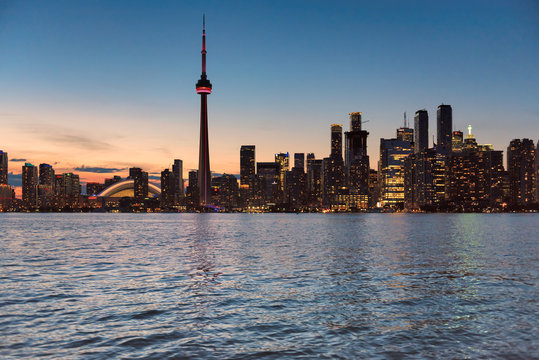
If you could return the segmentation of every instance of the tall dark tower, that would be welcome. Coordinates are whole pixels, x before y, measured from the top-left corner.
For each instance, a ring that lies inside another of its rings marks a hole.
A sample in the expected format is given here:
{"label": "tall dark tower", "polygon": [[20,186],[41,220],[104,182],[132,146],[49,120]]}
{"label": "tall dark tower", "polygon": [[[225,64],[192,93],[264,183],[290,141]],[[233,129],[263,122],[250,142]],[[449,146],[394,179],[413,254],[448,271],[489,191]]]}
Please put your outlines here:
{"label": "tall dark tower", "polygon": [[452,109],[450,105],[443,104],[438,106],[437,115],[437,152],[447,156],[451,153],[452,145]]}
{"label": "tall dark tower", "polygon": [[428,113],[426,109],[416,111],[414,119],[414,152],[419,153],[424,152],[428,147]]}
{"label": "tall dark tower", "polygon": [[207,78],[206,71],[206,59],[205,36],[205,15],[203,21],[202,48],[202,72],[200,80],[196,83],[196,92],[201,95],[201,107],[200,130],[199,164],[198,173],[199,203],[203,205],[211,204],[211,195],[210,191],[211,187],[211,175],[209,159],[208,121],[207,112],[207,95],[212,93],[212,85]]}

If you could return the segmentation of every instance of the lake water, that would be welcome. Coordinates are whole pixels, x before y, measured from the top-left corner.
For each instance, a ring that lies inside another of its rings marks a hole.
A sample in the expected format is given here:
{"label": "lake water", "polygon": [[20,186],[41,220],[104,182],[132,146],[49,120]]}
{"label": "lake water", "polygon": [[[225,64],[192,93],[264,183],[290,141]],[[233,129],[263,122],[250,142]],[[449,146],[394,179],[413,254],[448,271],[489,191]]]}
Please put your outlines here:
{"label": "lake water", "polygon": [[97,214],[0,214],[0,358],[87,359],[210,359],[363,358],[526,359],[539,358],[539,292],[539,214]]}

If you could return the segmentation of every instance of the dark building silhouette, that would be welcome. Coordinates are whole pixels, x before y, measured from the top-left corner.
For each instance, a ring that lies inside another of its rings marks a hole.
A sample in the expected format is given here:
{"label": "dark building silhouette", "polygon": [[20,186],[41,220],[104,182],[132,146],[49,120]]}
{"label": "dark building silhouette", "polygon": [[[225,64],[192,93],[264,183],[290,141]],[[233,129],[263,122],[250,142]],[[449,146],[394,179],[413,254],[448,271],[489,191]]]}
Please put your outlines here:
{"label": "dark building silhouette", "polygon": [[281,202],[281,194],[282,194],[280,181],[281,177],[281,167],[279,163],[275,162],[257,162],[257,174],[259,178],[262,194],[262,198],[265,204],[273,203],[273,204]]}
{"label": "dark building silhouette", "polygon": [[105,179],[104,186],[104,188],[107,188],[114,184],[122,181],[122,178],[119,176],[115,175],[113,178]]}
{"label": "dark building silhouette", "polygon": [[188,176],[188,185],[186,193],[188,204],[191,206],[198,206],[200,202],[199,199],[200,192],[198,188],[198,171],[194,170],[193,171],[189,171]]}
{"label": "dark building silhouette", "polygon": [[467,211],[486,208],[490,206],[495,206],[501,204],[503,200],[503,155],[502,151],[465,150],[461,152],[454,152],[448,156],[446,162],[445,187],[445,197],[448,204],[451,208]]}
{"label": "dark building silhouette", "polygon": [[199,201],[201,205],[207,205],[211,204],[211,177],[209,153],[208,119],[207,108],[207,95],[212,93],[212,85],[207,78],[206,71],[206,65],[205,26],[205,20],[203,20],[202,49],[202,74],[200,79],[196,85],[196,91],[201,97],[200,137],[199,158],[198,179]]}
{"label": "dark building silhouette", "polygon": [[233,175],[228,174],[224,174],[218,177],[214,177],[212,180],[212,186],[213,192],[212,197],[214,204],[226,210],[232,209],[238,206],[239,196],[239,187],[237,178]]}
{"label": "dark building silhouette", "polygon": [[169,169],[166,169],[161,172],[161,179],[160,177],[161,184],[160,205],[162,209],[171,209],[176,203],[177,198],[176,193],[178,187],[178,183],[176,179],[174,171],[171,172]]}
{"label": "dark building silhouette", "polygon": [[37,208],[38,204],[38,194],[37,190],[38,184],[38,170],[35,166],[30,163],[26,163],[22,168],[22,204],[25,209],[30,210]]}
{"label": "dark building silhouette", "polygon": [[295,153],[294,156],[294,167],[299,168],[304,172],[305,170],[305,154],[303,153]]}
{"label": "dark building silhouette", "polygon": [[452,109],[450,105],[443,104],[438,106],[437,113],[437,139],[436,150],[440,153],[444,155],[448,155],[451,153],[452,143]]}
{"label": "dark building silhouette", "polygon": [[174,190],[175,198],[175,203],[178,204],[180,200],[184,197],[184,193],[183,168],[183,161],[179,159],[175,159],[172,168],[172,172],[174,176],[175,186],[175,192]]}
{"label": "dark building silhouette", "polygon": [[299,166],[294,166],[291,170],[287,172],[286,179],[285,195],[286,199],[285,201],[293,207],[297,208],[302,206],[306,204],[307,198],[307,180],[305,172],[303,167]]}
{"label": "dark building silhouette", "polygon": [[323,204],[330,206],[336,204],[336,196],[345,186],[345,182],[344,163],[342,155],[342,126],[334,123],[331,127],[331,152],[329,157],[323,159],[322,166],[322,171],[323,175],[322,179],[323,199]]}
{"label": "dark building silhouette", "polygon": [[95,182],[88,182],[86,185],[86,194],[89,196],[94,196],[100,193],[106,188],[104,184],[99,183]]}
{"label": "dark building silhouette", "polygon": [[416,111],[414,119],[414,152],[416,153],[424,151],[428,148],[429,141],[428,140],[428,131],[429,133],[428,126],[428,114],[427,110],[424,109]]}
{"label": "dark building silhouette", "polygon": [[130,168],[129,171],[130,176],[134,181],[134,199],[137,201],[141,201],[148,197],[148,173],[143,171],[139,168]]}
{"label": "dark building silhouette", "polygon": [[0,151],[0,185],[7,185],[8,183],[8,153],[1,150]]}
{"label": "dark building silhouette", "polygon": [[54,170],[52,166],[48,164],[43,163],[39,165],[39,175],[38,196],[39,200],[38,202],[40,208],[51,209],[55,206],[55,174]]}
{"label": "dark building silhouette", "polygon": [[417,210],[431,208],[438,206],[445,201],[445,157],[437,152],[433,149],[427,149],[418,153],[414,153],[405,158],[404,163],[404,196],[405,208],[411,210]]}
{"label": "dark building silhouette", "polygon": [[240,149],[240,185],[248,185],[251,183],[252,179],[255,174],[255,145],[242,145]]}
{"label": "dark building silhouette", "polygon": [[307,191],[308,201],[309,205],[313,207],[319,207],[322,203],[322,179],[323,173],[322,169],[323,161],[324,160],[316,159],[314,153],[308,153],[307,156]]}
{"label": "dark building silhouette", "polygon": [[536,149],[533,140],[525,138],[523,139],[515,139],[511,141],[507,151],[507,169],[509,174],[510,188],[510,199],[512,204],[522,206],[538,201],[535,197],[536,193],[536,178]]}
{"label": "dark building silhouette", "polygon": [[369,158],[367,155],[367,138],[369,134],[367,131],[361,129],[361,112],[354,112],[349,114],[350,116],[350,131],[345,133],[345,154],[344,163],[346,180],[350,194],[359,194],[366,195],[368,194],[369,162]]}

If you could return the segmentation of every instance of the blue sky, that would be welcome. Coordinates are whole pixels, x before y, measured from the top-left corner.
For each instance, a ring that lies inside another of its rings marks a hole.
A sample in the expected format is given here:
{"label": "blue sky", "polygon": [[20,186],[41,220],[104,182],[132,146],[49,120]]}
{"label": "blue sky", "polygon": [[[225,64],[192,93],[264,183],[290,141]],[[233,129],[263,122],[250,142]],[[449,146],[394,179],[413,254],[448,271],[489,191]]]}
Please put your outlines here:
{"label": "blue sky", "polygon": [[[492,143],[496,149],[505,150],[511,139],[527,137],[537,141],[539,130],[539,2],[523,1],[209,1],[22,1],[0,2],[0,147],[12,158],[24,158],[34,163],[55,163],[58,172],[84,168],[114,169],[108,176],[125,173],[128,166],[139,166],[156,173],[169,166],[175,158],[183,159],[185,169],[197,168],[198,154],[199,99],[193,88],[200,75],[201,16],[207,14],[208,75],[214,86],[209,105],[211,169],[216,172],[239,173],[239,149],[242,144],[257,144],[257,161],[271,161],[275,152],[314,152],[319,159],[329,154],[330,123],[340,123],[348,130],[348,112],[362,111],[370,136],[368,141],[371,164],[375,168],[380,138],[393,138],[406,110],[410,119],[416,110],[425,108],[429,111],[431,140],[435,130],[436,107],[441,103],[452,104],[455,131],[472,124],[478,143]],[[103,179],[106,174],[84,171],[86,179]],[[20,163],[12,162],[9,170],[19,174]]]}

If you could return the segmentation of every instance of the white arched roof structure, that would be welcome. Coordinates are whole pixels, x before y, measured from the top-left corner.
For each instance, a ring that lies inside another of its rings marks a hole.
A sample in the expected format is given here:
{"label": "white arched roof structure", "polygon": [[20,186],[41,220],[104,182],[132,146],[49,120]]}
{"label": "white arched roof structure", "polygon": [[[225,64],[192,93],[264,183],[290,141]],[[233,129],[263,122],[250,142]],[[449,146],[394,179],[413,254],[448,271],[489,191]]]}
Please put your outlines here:
{"label": "white arched roof structure", "polygon": [[[99,197],[122,197],[126,196],[130,197],[134,197],[134,179],[128,179],[116,183],[110,186],[97,195]],[[148,182],[148,196],[150,197],[161,194],[161,189],[154,185]]]}

